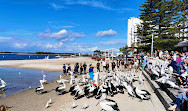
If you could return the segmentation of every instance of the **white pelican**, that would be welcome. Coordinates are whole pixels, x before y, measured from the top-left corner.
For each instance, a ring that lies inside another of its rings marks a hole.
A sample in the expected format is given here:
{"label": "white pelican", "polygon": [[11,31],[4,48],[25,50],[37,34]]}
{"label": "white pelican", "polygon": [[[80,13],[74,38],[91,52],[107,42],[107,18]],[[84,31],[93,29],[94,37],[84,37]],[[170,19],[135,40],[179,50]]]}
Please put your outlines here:
{"label": "white pelican", "polygon": [[106,95],[104,92],[103,94],[96,106],[99,104],[100,104],[101,108],[103,109],[101,110],[110,111],[119,111],[119,110],[118,106],[116,102],[110,99],[108,99],[107,100]]}
{"label": "white pelican", "polygon": [[123,83],[123,84],[126,89],[127,89],[128,93],[132,98],[132,100],[134,96],[135,96],[133,88],[131,84],[126,82],[125,80]]}
{"label": "white pelican", "polygon": [[83,91],[82,90],[78,84],[77,82],[77,87],[75,87],[74,91],[75,89],[75,95],[73,99],[76,100],[79,98]]}
{"label": "white pelican", "polygon": [[2,86],[1,84],[0,89],[2,91],[4,91],[4,89],[6,86],[7,84],[4,82],[5,81],[0,78]]}
{"label": "white pelican", "polygon": [[40,93],[38,92],[42,93],[40,92],[43,91],[44,87],[43,85],[43,81],[41,79],[40,82],[41,86],[37,87],[35,90],[36,93]]}
{"label": "white pelican", "polygon": [[62,94],[62,93],[66,88],[66,84],[64,82],[69,80],[63,80],[62,84],[64,85],[59,85],[55,90],[58,94]]}
{"label": "white pelican", "polygon": [[135,88],[134,89],[135,93],[138,98],[140,98],[140,102],[142,102],[142,100],[146,100],[150,99],[150,95],[151,95],[148,91],[144,90],[140,90],[139,88],[144,85],[144,82],[140,82],[142,83]]}

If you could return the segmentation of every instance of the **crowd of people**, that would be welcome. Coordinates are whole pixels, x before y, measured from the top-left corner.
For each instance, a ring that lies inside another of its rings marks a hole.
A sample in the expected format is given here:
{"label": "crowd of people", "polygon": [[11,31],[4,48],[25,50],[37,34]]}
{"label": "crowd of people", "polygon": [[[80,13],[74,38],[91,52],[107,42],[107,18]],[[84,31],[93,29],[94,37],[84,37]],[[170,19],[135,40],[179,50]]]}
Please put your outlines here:
{"label": "crowd of people", "polygon": [[[156,50],[152,56],[152,58],[158,58],[162,60],[164,60],[166,65],[169,66],[173,67],[173,71],[176,75],[177,73],[177,78],[175,78],[179,81],[175,81],[180,85],[184,87],[185,88],[187,88],[188,86],[188,52],[183,53],[183,52],[181,53],[177,51],[170,51],[172,52],[167,51],[167,50],[163,52],[162,50]],[[185,89],[185,91],[177,95],[177,98],[175,102],[174,101],[174,105],[169,108],[169,110],[175,110],[180,109],[182,103],[184,103],[184,101],[188,101],[188,90]],[[147,61],[147,56],[146,58],[146,63]]]}
{"label": "crowd of people", "polygon": [[[89,76],[92,81],[93,79],[94,68],[96,68],[96,71],[99,72],[103,71],[107,72],[119,70],[120,71],[130,70],[129,71],[134,69],[137,73],[137,71],[140,66],[144,70],[146,66],[149,59],[150,58],[157,58],[164,61],[167,66],[172,66],[174,70],[174,73],[177,73],[180,85],[184,86],[184,88],[188,87],[188,52],[182,53],[181,53],[177,51],[173,51],[169,52],[170,51],[155,50],[152,56],[151,57],[149,53],[143,54],[145,53],[139,54],[132,54],[132,59],[128,60],[128,61],[124,59],[118,59],[110,61],[106,61],[101,59],[102,60],[98,61],[96,65],[89,64]],[[174,109],[179,108],[182,101],[187,101],[188,94],[188,90],[184,92],[179,94],[177,99],[175,103],[172,107],[169,108],[169,110],[173,110]],[[87,65],[84,61],[83,65],[82,63],[76,63],[74,66],[74,74],[86,74]],[[63,74],[68,73],[69,70],[71,70],[71,68],[70,64],[64,64],[63,67]]]}

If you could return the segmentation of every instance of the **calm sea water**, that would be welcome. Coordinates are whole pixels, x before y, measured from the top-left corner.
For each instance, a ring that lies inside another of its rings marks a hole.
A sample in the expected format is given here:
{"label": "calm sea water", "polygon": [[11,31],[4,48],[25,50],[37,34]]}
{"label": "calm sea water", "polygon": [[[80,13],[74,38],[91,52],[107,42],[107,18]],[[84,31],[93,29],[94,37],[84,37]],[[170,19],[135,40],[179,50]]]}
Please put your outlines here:
{"label": "calm sea water", "polygon": [[[39,59],[45,59],[46,56],[49,56],[49,60],[50,59],[58,58],[56,56],[58,55],[44,55],[46,54],[42,55],[32,54],[33,55],[26,54],[24,55],[20,54],[22,55],[18,54],[0,54],[0,60],[24,60]],[[61,55],[59,56],[66,57],[71,55]]]}
{"label": "calm sea water", "polygon": [[[2,78],[7,84],[6,89],[5,87],[5,92],[1,92],[0,97],[0,98],[12,95],[13,94],[29,89],[29,87],[32,88],[34,88],[40,85],[39,80],[41,80],[43,78],[42,71],[40,70],[24,69],[14,68],[4,67],[0,67],[0,78]],[[49,81],[51,81],[59,77],[62,73],[60,72],[43,72],[46,76],[46,80]],[[19,73],[20,71],[20,75]]]}

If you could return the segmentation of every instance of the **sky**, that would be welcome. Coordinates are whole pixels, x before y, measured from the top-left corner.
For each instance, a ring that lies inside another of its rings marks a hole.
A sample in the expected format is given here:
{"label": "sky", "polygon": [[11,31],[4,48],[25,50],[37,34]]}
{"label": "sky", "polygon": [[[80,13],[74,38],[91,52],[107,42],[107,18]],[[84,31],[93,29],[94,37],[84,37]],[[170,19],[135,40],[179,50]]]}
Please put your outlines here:
{"label": "sky", "polygon": [[0,52],[6,52],[4,51],[15,52],[40,52],[38,51],[47,52],[72,53],[90,53],[95,50],[99,50],[108,49],[112,48],[116,50],[126,45],[127,39],[127,22],[130,17],[139,17],[140,12],[139,9],[141,4],[144,3],[144,0],[0,0]]}

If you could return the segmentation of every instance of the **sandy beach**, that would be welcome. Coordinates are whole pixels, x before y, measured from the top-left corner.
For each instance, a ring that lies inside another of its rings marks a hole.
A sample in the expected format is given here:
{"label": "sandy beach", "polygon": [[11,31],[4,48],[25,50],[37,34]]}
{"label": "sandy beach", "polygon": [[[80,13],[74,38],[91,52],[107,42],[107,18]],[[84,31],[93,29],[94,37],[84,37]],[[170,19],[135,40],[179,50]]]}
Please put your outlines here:
{"label": "sandy beach", "polygon": [[[86,97],[77,100],[73,100],[73,96],[70,95],[70,93],[66,93],[62,95],[57,95],[55,91],[54,90],[58,85],[55,80],[48,83],[50,84],[44,84],[44,90],[49,92],[41,95],[39,95],[35,93],[34,89],[30,89],[13,95],[11,96],[0,99],[0,104],[6,104],[10,107],[9,110],[12,111],[72,111],[72,109],[70,109],[71,104],[74,102],[79,106],[77,108],[73,109],[73,111],[82,111],[81,106],[85,103],[86,103],[90,106],[85,110],[88,111],[97,111],[101,110],[101,109],[100,105],[96,106],[96,105],[98,101],[94,98],[87,99]],[[148,90],[151,94],[151,100],[147,100],[140,103],[138,98],[133,99],[127,94],[126,90],[124,94],[118,94],[113,97],[108,97],[108,98],[116,101],[120,109],[120,111],[136,111],[140,110],[145,111],[165,111],[165,109],[160,101],[157,97],[154,92],[146,81],[145,80],[145,85],[141,88]],[[87,64],[91,63],[95,64],[97,62],[89,58],[66,58],[66,59],[44,60],[37,60],[9,61],[1,61],[0,66],[12,67],[21,68],[25,68],[38,69],[48,71],[61,71],[62,69],[62,64],[65,63],[71,63],[73,66],[73,63],[78,62],[86,62]],[[52,103],[48,109],[44,107],[46,103],[50,98],[52,99]],[[69,83],[66,83],[67,86],[66,91],[68,91],[70,86]],[[63,78],[68,79],[71,77],[64,75]],[[134,82],[134,86],[138,86],[138,82]],[[135,75],[139,75],[141,73],[140,71]],[[104,71],[99,74],[104,75]]]}
{"label": "sandy beach", "polygon": [[53,72],[62,72],[63,64],[68,63],[70,63],[71,67],[72,72],[73,71],[75,63],[81,63],[86,62],[87,65],[91,64],[91,63],[95,65],[96,65],[97,61],[95,61],[91,59],[88,57],[79,57],[77,58],[68,58],[52,59],[45,59],[29,60],[15,60],[1,61],[0,63],[0,67],[8,67],[19,68],[32,69],[48,71]]}

